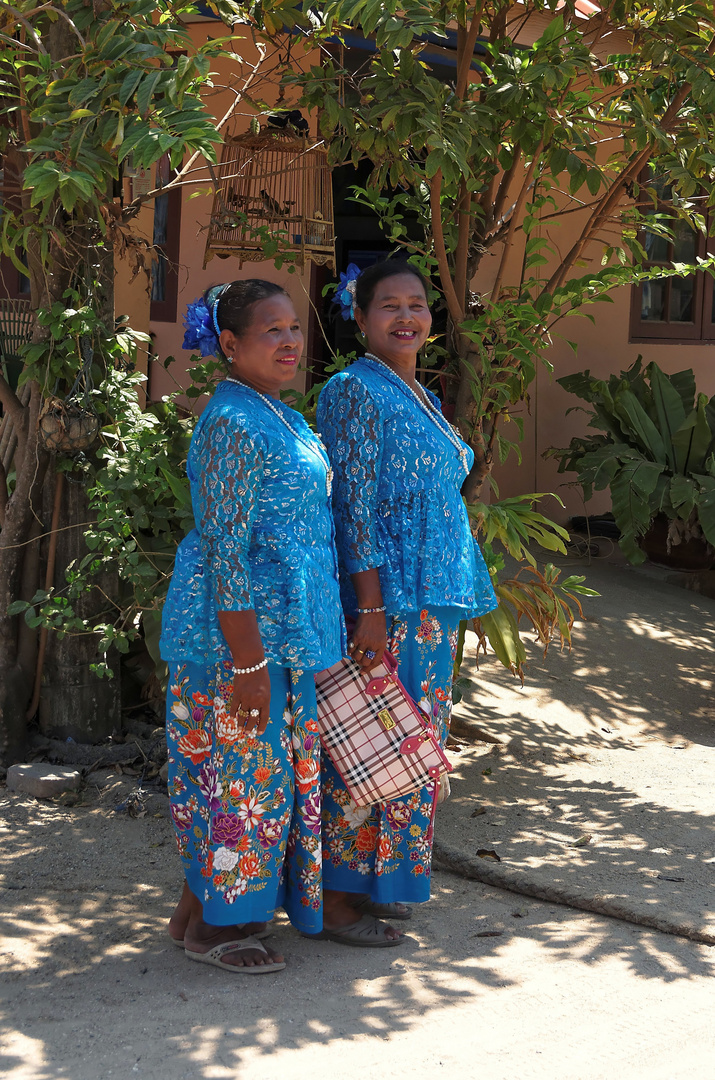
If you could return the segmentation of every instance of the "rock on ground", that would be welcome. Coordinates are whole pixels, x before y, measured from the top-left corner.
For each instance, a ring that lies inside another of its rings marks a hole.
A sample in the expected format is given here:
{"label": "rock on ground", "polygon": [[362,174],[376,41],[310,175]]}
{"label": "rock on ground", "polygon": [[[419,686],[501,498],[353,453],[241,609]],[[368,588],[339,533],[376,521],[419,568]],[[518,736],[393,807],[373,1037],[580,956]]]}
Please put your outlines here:
{"label": "rock on ground", "polygon": [[48,799],[79,787],[81,776],[79,771],[72,768],[41,763],[12,765],[8,770],[6,783],[9,790],[28,794],[38,798]]}

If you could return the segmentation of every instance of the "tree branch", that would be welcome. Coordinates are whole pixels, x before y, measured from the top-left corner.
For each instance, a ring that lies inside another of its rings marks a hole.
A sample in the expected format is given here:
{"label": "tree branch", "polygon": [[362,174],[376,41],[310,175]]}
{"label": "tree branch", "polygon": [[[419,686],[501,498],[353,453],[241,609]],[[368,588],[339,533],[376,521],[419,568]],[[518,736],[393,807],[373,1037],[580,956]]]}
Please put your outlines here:
{"label": "tree branch", "polygon": [[[626,184],[632,180],[636,180],[640,171],[647,163],[653,151],[653,145],[651,141],[623,170],[592,214],[580,237],[572,247],[559,267],[546,285],[544,291],[551,292],[562,284],[568,273],[602,224],[621,200]],[[676,119],[681,108],[692,88],[690,83],[686,83],[678,91],[663,115],[660,126],[666,132]],[[713,37],[706,52],[710,57],[715,53],[715,37]]]}
{"label": "tree branch", "polygon": [[10,386],[4,376],[0,373],[0,402],[6,412],[12,419],[17,429],[21,429],[25,421],[25,411],[17,396]]}
{"label": "tree branch", "polygon": [[[177,172],[176,176],[165,185],[154,189],[145,195],[138,196],[127,205],[122,214],[123,220],[135,215],[142,205],[178,186],[190,170],[195,161],[202,156],[202,151],[198,150],[192,155],[184,166]],[[219,132],[232,117],[239,103],[245,95],[248,88],[257,75],[266,57],[266,47],[261,43],[256,43],[261,55],[244,82],[242,89],[235,92],[235,98],[228,110],[216,125],[216,131]]]}
{"label": "tree branch", "polygon": [[450,273],[443,232],[441,200],[442,174],[441,169],[436,172],[430,183],[430,202],[431,220],[435,251],[435,255],[438,265],[442,287],[449,314],[457,334],[464,317],[464,298],[460,304]]}
{"label": "tree branch", "polygon": [[516,201],[505,240],[499,267],[492,291],[490,302],[494,303],[498,301],[507,262],[517,223],[519,219],[531,185],[543,147],[543,140],[536,149],[526,173],[519,195]]}
{"label": "tree branch", "polygon": [[455,267],[454,284],[457,297],[464,306],[466,304],[468,253],[469,255],[471,197],[466,180],[462,179],[460,183],[457,218],[457,245],[455,255]]}
{"label": "tree branch", "polygon": [[498,221],[502,214],[503,208],[506,202],[509,189],[517,168],[522,158],[522,151],[520,147],[516,147],[514,153],[514,158],[510,167],[499,182],[497,192],[491,209],[490,224]]}
{"label": "tree branch", "polygon": [[465,33],[465,27],[459,26],[458,31],[457,79],[456,88],[457,99],[464,100],[469,78],[474,50],[479,30],[485,0],[481,0],[474,13],[469,29]]}
{"label": "tree branch", "polygon": [[19,11],[9,4],[0,0],[0,8],[4,9],[10,13],[15,20],[25,27],[25,29],[34,42],[37,47],[38,52],[47,55],[47,51],[42,43],[41,39],[32,26],[32,25]]}
{"label": "tree branch", "polygon": [[0,460],[0,530],[5,522],[5,512],[8,498],[7,481],[7,475],[4,466]]}

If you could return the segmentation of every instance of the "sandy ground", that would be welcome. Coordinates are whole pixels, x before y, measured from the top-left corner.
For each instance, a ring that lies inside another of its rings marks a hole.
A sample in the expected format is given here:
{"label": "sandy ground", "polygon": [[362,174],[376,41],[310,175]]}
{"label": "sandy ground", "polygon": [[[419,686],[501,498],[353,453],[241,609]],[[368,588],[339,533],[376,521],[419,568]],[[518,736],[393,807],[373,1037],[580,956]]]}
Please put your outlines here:
{"label": "sandy ground", "polygon": [[[108,787],[87,789],[79,806],[69,807],[0,792],[2,838],[0,1075],[17,1080],[148,1078],[155,1080],[256,1080],[466,1077],[484,1080],[646,1080],[715,1080],[715,948],[620,921],[534,900],[440,871],[434,875],[434,898],[409,923],[410,940],[398,949],[362,950],[304,940],[279,918],[274,939],[290,962],[281,974],[248,978],[190,964],[168,940],[164,927],[181,883],[164,796],[155,789],[140,820],[112,813],[132,782],[117,776]],[[495,755],[486,743],[455,754],[453,797],[439,812],[438,832],[470,857],[482,846],[495,849],[506,868],[607,895],[617,894],[662,911],[706,925],[714,908],[712,639],[714,603],[667,586],[663,576],[598,565],[589,576],[605,595],[589,603],[573,656],[534,660],[525,689],[509,681],[492,661],[483,664],[459,714],[478,721],[510,745]],[[592,840],[579,849],[572,843],[588,832]]]}

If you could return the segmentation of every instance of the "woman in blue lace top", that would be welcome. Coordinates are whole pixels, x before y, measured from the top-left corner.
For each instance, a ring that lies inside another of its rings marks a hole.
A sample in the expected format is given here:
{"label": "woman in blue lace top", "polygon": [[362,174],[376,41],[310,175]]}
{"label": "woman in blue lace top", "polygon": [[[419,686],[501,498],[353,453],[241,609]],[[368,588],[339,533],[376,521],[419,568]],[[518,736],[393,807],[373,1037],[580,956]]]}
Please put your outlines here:
{"label": "woman in blue lace top", "polygon": [[[363,271],[355,281],[354,314],[368,346],[365,355],[327,383],[318,402],[318,425],[334,469],[333,502],[343,602],[346,615],[356,619],[348,647],[350,655],[368,671],[378,663],[386,646],[396,656],[403,685],[428,715],[444,743],[450,722],[452,673],[460,622],[495,608],[497,601],[481,552],[473,539],[460,489],[473,462],[473,453],[442,415],[438,398],[416,382],[416,359],[432,327],[424,279],[409,263],[386,261]],[[331,894],[362,908],[367,893],[374,910],[404,920],[412,914],[405,901],[427,901],[431,866],[433,793],[430,787],[400,800],[367,810],[346,805],[342,785],[328,759],[323,761],[323,847],[324,881]]]}
{"label": "woman in blue lace top", "polygon": [[219,384],[195,427],[187,463],[196,527],[181,544],[163,615],[161,651],[170,668],[167,721],[171,810],[187,882],[168,929],[190,959],[246,974],[264,973],[285,967],[281,956],[261,944],[276,907],[283,906],[297,929],[312,934],[323,930],[320,843],[320,746],[317,733],[314,673],[338,661],[345,648],[329,497],[331,472],[325,450],[300,415],[280,401],[279,390],[294,376],[304,342],[290,297],[276,284],[254,279],[217,287],[188,309],[184,346],[226,358],[229,376]]}

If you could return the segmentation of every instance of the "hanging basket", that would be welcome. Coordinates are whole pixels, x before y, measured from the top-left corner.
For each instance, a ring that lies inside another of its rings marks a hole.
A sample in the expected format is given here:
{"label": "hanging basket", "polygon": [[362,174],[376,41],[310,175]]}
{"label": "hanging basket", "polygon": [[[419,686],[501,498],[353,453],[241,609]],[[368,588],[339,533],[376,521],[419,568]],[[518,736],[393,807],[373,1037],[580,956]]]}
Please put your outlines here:
{"label": "hanging basket", "polygon": [[217,169],[219,186],[215,193],[203,266],[216,254],[221,258],[236,257],[240,262],[265,260],[265,239],[276,242],[279,251],[301,267],[308,260],[335,268],[335,242],[331,175],[325,149],[309,140],[278,132],[243,135],[227,139],[223,146],[221,163]]}
{"label": "hanging basket", "polygon": [[66,401],[56,397],[50,397],[44,403],[39,420],[39,439],[44,448],[52,453],[76,453],[87,449],[93,444],[97,437],[99,429],[99,419],[95,413],[89,410],[76,401]]}

